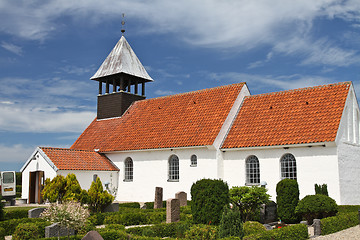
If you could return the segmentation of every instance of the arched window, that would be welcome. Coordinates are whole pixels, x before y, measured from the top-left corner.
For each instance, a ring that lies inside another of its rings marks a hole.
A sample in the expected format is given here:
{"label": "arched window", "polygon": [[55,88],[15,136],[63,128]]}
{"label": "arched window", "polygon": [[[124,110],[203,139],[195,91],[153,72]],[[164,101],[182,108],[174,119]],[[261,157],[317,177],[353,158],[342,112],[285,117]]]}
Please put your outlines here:
{"label": "arched window", "polygon": [[249,184],[260,184],[260,172],[259,161],[257,157],[253,155],[251,156],[249,156],[246,160],[246,183]]}
{"label": "arched window", "polygon": [[293,179],[297,179],[296,160],[294,156],[291,154],[285,154],[281,159],[280,161],[281,165],[281,179],[286,179],[284,178]]}
{"label": "arched window", "polygon": [[192,155],[191,158],[191,165],[189,166],[193,167],[196,167],[197,165],[197,156],[196,155]]}
{"label": "arched window", "polygon": [[125,164],[124,168],[124,172],[125,176],[124,177],[124,181],[130,182],[133,181],[133,162],[131,158],[127,158],[125,161],[124,166]]}
{"label": "arched window", "polygon": [[175,155],[171,155],[169,159],[168,168],[168,181],[179,181],[179,158]]}

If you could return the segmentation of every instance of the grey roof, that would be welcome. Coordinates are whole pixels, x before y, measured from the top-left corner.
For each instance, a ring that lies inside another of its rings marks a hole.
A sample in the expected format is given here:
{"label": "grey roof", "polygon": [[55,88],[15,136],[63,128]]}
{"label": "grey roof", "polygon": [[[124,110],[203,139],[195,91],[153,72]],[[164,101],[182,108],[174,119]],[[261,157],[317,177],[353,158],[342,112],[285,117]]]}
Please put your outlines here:
{"label": "grey roof", "polygon": [[95,74],[90,78],[93,80],[98,80],[103,77],[123,73],[142,78],[149,82],[154,80],[149,76],[147,72],[123,35],[121,38],[107,57]]}

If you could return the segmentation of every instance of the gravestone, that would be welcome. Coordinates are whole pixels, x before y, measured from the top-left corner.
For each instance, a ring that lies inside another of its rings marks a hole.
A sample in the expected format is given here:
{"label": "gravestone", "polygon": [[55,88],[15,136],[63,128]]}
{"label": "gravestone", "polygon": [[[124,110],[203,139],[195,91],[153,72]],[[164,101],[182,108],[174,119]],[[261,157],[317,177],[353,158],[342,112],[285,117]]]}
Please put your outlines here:
{"label": "gravestone", "polygon": [[320,219],[313,219],[313,223],[312,225],[314,228],[314,236],[320,236],[321,234],[321,226]]}
{"label": "gravestone", "polygon": [[102,236],[96,231],[91,231],[87,233],[82,239],[83,240],[103,240]]}
{"label": "gravestone", "polygon": [[119,210],[119,203],[112,203],[106,207],[103,212],[118,212]]}
{"label": "gravestone", "polygon": [[156,187],[155,192],[154,209],[162,208],[163,206],[163,188],[161,187]]}
{"label": "gravestone", "polygon": [[35,208],[28,211],[28,218],[39,218],[41,213],[47,208]]}
{"label": "gravestone", "polygon": [[168,199],[166,203],[166,223],[169,223],[176,222],[180,221],[180,203],[179,199],[173,198],[172,199]]}
{"label": "gravestone", "polygon": [[277,205],[274,201],[270,201],[270,202],[262,206],[262,207],[260,210],[260,222],[264,224],[265,223],[269,223],[277,221]]}
{"label": "gravestone", "polygon": [[56,237],[61,236],[59,237],[71,235],[75,235],[75,231],[73,229],[69,229],[62,227],[61,227],[59,223],[55,223],[53,224],[45,227],[45,238]]}
{"label": "gravestone", "polygon": [[175,198],[179,199],[180,203],[180,206],[187,206],[187,193],[186,193],[182,191],[181,192],[177,192],[175,195]]}

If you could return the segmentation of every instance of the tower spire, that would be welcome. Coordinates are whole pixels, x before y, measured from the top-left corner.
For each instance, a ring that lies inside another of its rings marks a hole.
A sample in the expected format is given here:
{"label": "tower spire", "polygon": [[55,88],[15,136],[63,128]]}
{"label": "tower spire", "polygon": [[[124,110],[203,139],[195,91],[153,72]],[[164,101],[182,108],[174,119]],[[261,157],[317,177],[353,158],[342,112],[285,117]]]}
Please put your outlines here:
{"label": "tower spire", "polygon": [[122,28],[121,31],[123,36],[125,32],[124,26],[125,24],[125,19],[124,21],[125,17],[125,15],[126,14],[122,13],[122,18],[121,25],[122,23]]}

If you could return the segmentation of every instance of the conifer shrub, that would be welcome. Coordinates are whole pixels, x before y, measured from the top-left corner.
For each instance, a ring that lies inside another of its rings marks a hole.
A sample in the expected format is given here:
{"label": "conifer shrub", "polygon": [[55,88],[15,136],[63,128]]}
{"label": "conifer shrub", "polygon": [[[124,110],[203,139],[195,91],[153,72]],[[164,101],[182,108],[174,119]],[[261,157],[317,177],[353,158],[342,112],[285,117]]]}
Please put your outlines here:
{"label": "conifer shrub", "polygon": [[313,219],[320,219],[332,216],[335,216],[338,211],[338,207],[334,199],[322,194],[317,194],[315,195],[309,195],[305,196],[302,200],[300,200],[295,210],[296,213],[300,215],[309,222],[307,223],[312,225]]}
{"label": "conifer shrub", "polygon": [[192,198],[191,207],[193,218],[194,223],[210,224],[209,223],[217,225],[219,224],[221,219],[222,213],[224,206],[228,205],[230,201],[229,194],[229,189],[227,184],[221,180],[211,179],[202,179],[193,184],[191,188],[191,196]]}
{"label": "conifer shrub", "polygon": [[320,194],[328,196],[327,184],[323,184],[321,185],[315,184],[315,194]]}
{"label": "conifer shrub", "polygon": [[94,213],[95,212],[102,212],[107,206],[111,204],[114,199],[114,197],[109,193],[105,190],[103,190],[103,186],[101,181],[100,178],[97,178],[96,181],[93,181],[88,192],[88,202],[90,211]]}
{"label": "conifer shrub", "polygon": [[296,223],[300,221],[299,216],[295,213],[295,209],[299,201],[299,187],[297,181],[293,179],[284,179],[277,183],[276,189],[277,197],[276,196],[277,204],[277,214],[281,221],[288,223]]}
{"label": "conifer shrub", "polygon": [[219,237],[223,238],[232,236],[241,238],[244,236],[244,232],[243,227],[241,214],[239,210],[237,209],[231,209],[227,206],[225,206],[223,211],[222,216],[218,230]]}

